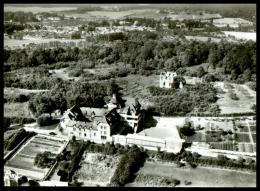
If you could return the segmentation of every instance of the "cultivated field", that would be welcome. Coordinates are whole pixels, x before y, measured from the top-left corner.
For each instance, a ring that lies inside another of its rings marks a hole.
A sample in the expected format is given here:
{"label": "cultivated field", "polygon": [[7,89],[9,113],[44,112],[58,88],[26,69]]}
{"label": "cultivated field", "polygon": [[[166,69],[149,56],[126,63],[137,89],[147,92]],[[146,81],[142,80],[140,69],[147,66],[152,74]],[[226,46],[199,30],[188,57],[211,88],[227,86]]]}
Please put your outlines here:
{"label": "cultivated field", "polygon": [[119,161],[119,157],[112,156],[94,153],[89,153],[85,152],[82,160],[80,164],[81,168],[76,172],[76,176],[78,176],[79,180],[79,182],[83,182],[83,186],[105,186],[110,183],[110,180],[113,175],[117,165]]}
{"label": "cultivated field", "polygon": [[56,155],[57,155],[62,151],[64,147],[67,142],[66,140],[59,139],[48,136],[43,136],[37,135],[29,140],[25,145],[21,147],[13,157],[6,163],[5,168],[13,170],[17,173],[23,175],[24,175],[37,180],[43,179],[50,169],[51,168],[39,168],[35,166],[34,165],[34,160],[36,155],[43,152],[48,151]]}
{"label": "cultivated field", "polygon": [[[184,187],[188,186],[195,187],[256,187],[256,173],[252,173],[242,172],[231,170],[212,168],[198,167],[195,169],[190,169],[189,167],[179,168],[174,165],[165,163],[146,162],[144,166],[139,170],[138,174],[147,175],[155,175],[177,179],[181,181],[180,185],[177,185],[177,187]],[[162,185],[157,185],[152,182],[146,181],[148,182],[138,182],[135,181],[127,186],[133,186],[144,187],[148,186],[157,187]],[[192,185],[185,185],[184,182],[186,180],[191,181]]]}
{"label": "cultivated field", "polygon": [[4,11],[8,11],[15,12],[19,11],[28,12],[36,13],[43,12],[57,12],[59,11],[74,10],[78,8],[74,7],[30,7],[32,6],[24,7],[8,6],[4,6]]}
{"label": "cultivated field", "polygon": [[252,112],[251,108],[253,104],[256,104],[256,92],[252,91],[253,90],[248,90],[248,87],[245,85],[231,84],[234,86],[233,90],[239,99],[240,100],[233,100],[229,97],[228,90],[232,88],[227,88],[224,86],[224,82],[215,82],[215,86],[218,87],[219,87],[225,92],[227,93],[223,94],[218,94],[219,98],[217,102],[217,103],[220,107],[221,110],[221,114],[236,113]]}

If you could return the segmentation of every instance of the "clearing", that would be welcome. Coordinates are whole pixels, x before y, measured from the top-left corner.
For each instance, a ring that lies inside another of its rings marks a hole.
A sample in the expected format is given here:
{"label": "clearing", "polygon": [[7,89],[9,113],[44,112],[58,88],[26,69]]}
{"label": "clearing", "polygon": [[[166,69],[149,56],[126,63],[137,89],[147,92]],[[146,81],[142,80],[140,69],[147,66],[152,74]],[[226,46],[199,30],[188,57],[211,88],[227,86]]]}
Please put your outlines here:
{"label": "clearing", "polygon": [[11,117],[28,118],[33,118],[33,117],[30,112],[28,107],[29,103],[30,102],[25,102],[23,103],[4,103],[4,117]]}
{"label": "clearing", "polygon": [[237,113],[252,112],[251,108],[253,104],[256,104],[256,92],[252,91],[254,90],[249,90],[249,89],[246,85],[232,84],[231,84],[234,88],[232,89],[239,99],[240,100],[232,100],[229,96],[228,90],[231,90],[227,88],[226,88],[224,84],[226,83],[222,82],[215,82],[215,87],[219,87],[226,93],[222,94],[218,94],[219,99],[217,100],[217,104],[218,104],[221,110],[221,114]]}

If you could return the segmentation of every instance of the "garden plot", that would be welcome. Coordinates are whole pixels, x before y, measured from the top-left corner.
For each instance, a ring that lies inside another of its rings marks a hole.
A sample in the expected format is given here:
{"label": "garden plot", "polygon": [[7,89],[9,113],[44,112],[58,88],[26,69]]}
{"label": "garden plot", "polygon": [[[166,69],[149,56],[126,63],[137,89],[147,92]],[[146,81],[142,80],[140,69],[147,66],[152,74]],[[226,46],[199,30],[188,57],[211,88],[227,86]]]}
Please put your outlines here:
{"label": "garden plot", "polygon": [[113,175],[117,165],[119,162],[119,158],[118,156],[114,157],[116,156],[105,155],[97,153],[84,153],[82,161],[80,163],[80,168],[76,173],[75,175],[79,177],[78,178],[79,182],[83,182],[83,186],[105,186],[110,183],[110,180]]}
{"label": "garden plot", "polygon": [[256,152],[256,148],[255,144],[245,143],[239,143],[238,146],[238,151],[241,152],[247,152],[251,153]]}
{"label": "garden plot", "polygon": [[[233,88],[228,86],[225,86],[223,82],[215,82],[215,85],[216,87],[220,87],[225,92],[227,93],[223,94],[218,94],[219,98],[217,101],[217,103],[219,106],[221,110],[221,114],[236,113],[252,112],[251,108],[253,104],[256,104],[256,100],[254,96],[251,94],[253,94],[251,91],[250,96],[249,96],[241,91],[241,86],[237,84],[232,84]],[[232,90],[236,94],[239,99],[240,100],[232,100],[229,96],[228,90]]]}
{"label": "garden plot", "polygon": [[234,139],[238,142],[245,142],[250,143],[250,139],[249,134],[241,133],[236,133],[236,138]]}
{"label": "garden plot", "polygon": [[37,135],[29,140],[25,145],[21,147],[13,157],[6,163],[5,168],[10,169],[21,175],[27,176],[33,179],[35,179],[39,180],[43,179],[50,169],[51,168],[39,168],[35,166],[34,165],[34,160],[36,155],[43,152],[48,151],[57,155],[62,151],[67,142],[67,141],[60,139],[55,138],[48,136],[43,136]]}
{"label": "garden plot", "polygon": [[[179,168],[172,164],[166,163],[146,162],[142,168],[138,171],[137,175],[151,175],[163,177],[173,178],[181,181],[177,187],[210,187],[244,187],[242,186],[249,187],[256,187],[256,173],[248,173],[223,169],[213,168],[198,167],[194,169],[183,167],[185,168]],[[136,186],[143,187],[153,187],[164,186],[155,181],[145,180],[141,182],[137,180],[141,179],[135,179],[135,181],[127,186],[136,187]],[[191,185],[184,185],[185,180],[191,181]]]}
{"label": "garden plot", "polygon": [[252,133],[252,137],[255,144],[256,142],[256,134],[254,133]]}

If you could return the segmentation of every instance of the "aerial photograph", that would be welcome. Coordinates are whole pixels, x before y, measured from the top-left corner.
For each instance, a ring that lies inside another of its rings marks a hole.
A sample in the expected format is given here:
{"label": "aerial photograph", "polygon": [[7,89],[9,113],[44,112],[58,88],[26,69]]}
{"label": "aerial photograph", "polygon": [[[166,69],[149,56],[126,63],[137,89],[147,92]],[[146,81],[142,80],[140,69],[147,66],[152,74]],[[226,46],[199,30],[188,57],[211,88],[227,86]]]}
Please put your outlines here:
{"label": "aerial photograph", "polygon": [[163,187],[257,187],[256,168],[256,27],[256,4],[121,4],[4,4],[3,23],[3,115],[3,186],[8,187]]}

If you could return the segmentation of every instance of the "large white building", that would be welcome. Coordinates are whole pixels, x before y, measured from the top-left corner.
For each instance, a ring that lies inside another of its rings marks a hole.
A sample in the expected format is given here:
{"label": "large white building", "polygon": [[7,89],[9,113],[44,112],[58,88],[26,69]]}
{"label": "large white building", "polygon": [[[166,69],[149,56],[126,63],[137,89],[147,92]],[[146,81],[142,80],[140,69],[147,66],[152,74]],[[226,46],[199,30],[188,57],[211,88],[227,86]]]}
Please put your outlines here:
{"label": "large white building", "polygon": [[161,72],[160,77],[160,88],[171,88],[173,87],[174,79],[177,75],[177,73],[175,72]]}

